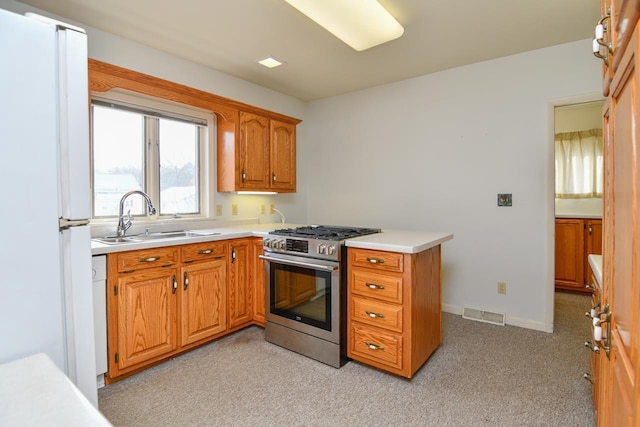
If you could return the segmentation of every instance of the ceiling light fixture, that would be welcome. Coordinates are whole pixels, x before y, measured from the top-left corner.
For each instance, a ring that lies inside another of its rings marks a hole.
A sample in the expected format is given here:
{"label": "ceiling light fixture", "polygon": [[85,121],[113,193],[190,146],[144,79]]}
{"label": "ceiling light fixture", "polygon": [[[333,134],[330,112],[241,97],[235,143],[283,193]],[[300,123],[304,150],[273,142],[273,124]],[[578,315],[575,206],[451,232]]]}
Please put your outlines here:
{"label": "ceiling light fixture", "polygon": [[257,62],[268,68],[274,68],[283,64],[285,63],[276,59],[272,57],[268,57]]}
{"label": "ceiling light fixture", "polygon": [[333,34],[356,51],[362,51],[400,37],[404,33],[404,29],[390,13],[375,0],[284,0],[288,3]]}

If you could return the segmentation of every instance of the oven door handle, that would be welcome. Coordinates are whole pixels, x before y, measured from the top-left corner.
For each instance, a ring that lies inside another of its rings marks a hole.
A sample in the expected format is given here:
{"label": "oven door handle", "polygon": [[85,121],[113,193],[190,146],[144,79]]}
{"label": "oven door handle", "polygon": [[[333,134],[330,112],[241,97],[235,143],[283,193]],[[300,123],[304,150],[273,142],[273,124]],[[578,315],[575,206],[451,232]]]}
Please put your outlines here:
{"label": "oven door handle", "polygon": [[287,265],[303,267],[328,271],[336,271],[338,268],[338,266],[329,266],[303,262],[289,260],[285,260],[278,258],[274,258],[262,255],[259,255],[259,258],[268,261]]}

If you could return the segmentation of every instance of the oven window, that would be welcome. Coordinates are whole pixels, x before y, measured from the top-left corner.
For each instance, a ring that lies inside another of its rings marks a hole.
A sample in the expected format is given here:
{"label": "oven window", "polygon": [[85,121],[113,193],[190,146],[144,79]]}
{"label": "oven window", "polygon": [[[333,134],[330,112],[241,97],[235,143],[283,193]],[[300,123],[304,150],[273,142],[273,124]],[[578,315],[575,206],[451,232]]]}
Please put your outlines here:
{"label": "oven window", "polygon": [[331,273],[302,267],[284,265],[272,262],[270,267],[270,296],[270,313],[298,321],[327,330],[331,332]]}

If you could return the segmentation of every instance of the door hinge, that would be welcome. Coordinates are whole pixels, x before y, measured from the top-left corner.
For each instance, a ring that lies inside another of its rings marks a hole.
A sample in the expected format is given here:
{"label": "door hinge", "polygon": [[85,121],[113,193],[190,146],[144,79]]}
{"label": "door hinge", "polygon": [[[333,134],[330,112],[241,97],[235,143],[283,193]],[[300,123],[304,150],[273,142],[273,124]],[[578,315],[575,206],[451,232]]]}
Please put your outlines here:
{"label": "door hinge", "polygon": [[117,285],[114,285],[114,296],[117,296],[118,294],[118,289]]}
{"label": "door hinge", "polygon": [[117,363],[119,362],[119,354],[117,351],[114,356],[114,362]]}

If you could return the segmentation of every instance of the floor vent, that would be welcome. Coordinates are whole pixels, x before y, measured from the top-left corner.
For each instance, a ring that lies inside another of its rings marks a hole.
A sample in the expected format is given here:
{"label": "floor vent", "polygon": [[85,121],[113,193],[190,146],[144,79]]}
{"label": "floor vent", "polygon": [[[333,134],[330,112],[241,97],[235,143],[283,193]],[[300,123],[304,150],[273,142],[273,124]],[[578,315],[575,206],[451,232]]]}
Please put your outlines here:
{"label": "floor vent", "polygon": [[504,326],[505,324],[505,314],[501,313],[495,313],[487,311],[472,308],[464,306],[463,311],[462,317],[466,319],[474,320],[494,324]]}

